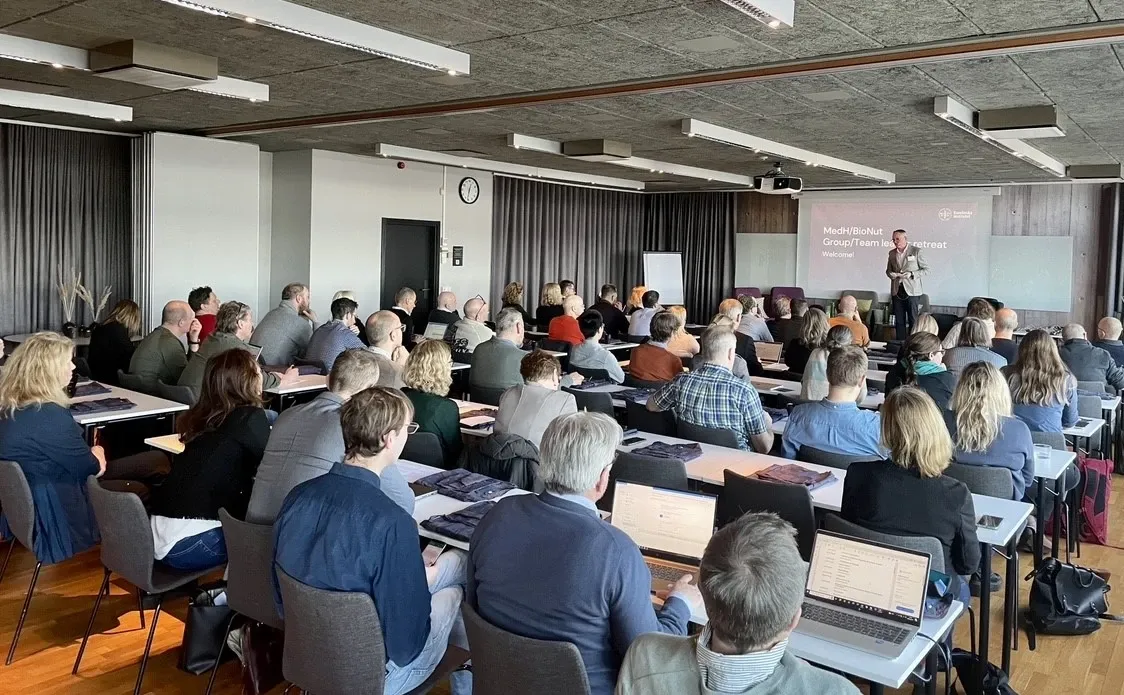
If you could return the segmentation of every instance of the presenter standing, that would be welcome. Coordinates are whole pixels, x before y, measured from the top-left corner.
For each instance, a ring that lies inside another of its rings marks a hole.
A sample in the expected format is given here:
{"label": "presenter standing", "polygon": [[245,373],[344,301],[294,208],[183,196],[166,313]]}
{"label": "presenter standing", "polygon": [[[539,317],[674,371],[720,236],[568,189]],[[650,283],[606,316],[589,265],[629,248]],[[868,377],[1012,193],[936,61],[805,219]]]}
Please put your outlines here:
{"label": "presenter standing", "polygon": [[896,326],[896,336],[898,340],[906,340],[917,318],[920,295],[923,293],[921,277],[928,271],[928,266],[922,256],[921,249],[908,243],[907,232],[900,228],[892,233],[893,248],[889,251],[886,274],[891,280],[891,300]]}

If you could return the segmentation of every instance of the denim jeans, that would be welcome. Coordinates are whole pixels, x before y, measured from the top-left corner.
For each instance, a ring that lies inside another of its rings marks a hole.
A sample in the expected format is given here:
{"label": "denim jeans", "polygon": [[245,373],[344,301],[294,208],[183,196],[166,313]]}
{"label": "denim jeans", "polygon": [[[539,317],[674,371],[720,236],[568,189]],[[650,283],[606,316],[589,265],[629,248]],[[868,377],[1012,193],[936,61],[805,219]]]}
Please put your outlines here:
{"label": "denim jeans", "polygon": [[214,528],[202,533],[182,539],[176,543],[162,560],[164,564],[177,569],[186,570],[200,570],[218,566],[227,562],[227,552],[221,528]]}
{"label": "denim jeans", "polygon": [[[421,652],[411,663],[400,666],[391,661],[387,661],[384,691],[385,695],[400,695],[414,689],[429,677],[441,660],[449,644],[467,649],[468,645],[460,609],[463,600],[466,575],[467,556],[462,551],[450,550],[442,554],[435,566],[437,571],[430,583],[431,598],[430,633]],[[450,677],[452,695],[471,695],[471,672],[459,671]]]}

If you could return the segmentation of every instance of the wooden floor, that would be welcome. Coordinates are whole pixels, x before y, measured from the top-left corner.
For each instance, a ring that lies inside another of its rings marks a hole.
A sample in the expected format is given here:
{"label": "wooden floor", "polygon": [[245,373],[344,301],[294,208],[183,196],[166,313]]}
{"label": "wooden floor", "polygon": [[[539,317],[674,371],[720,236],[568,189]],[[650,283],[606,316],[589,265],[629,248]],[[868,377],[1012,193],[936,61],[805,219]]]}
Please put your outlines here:
{"label": "wooden floor", "polygon": [[[123,584],[112,584],[110,598],[104,600],[78,677],[70,673],[102,574],[96,549],[42,571],[13,665],[0,668],[0,694],[31,693],[38,695],[114,695],[131,693],[147,632],[140,629],[135,597]],[[1098,632],[1085,637],[1040,637],[1037,652],[1028,651],[1025,639],[1020,637],[1020,650],[1014,653],[1012,685],[1020,695],[1059,695],[1069,693],[1088,695],[1119,695],[1124,692],[1124,625],[1108,623]],[[185,603],[181,598],[160,619],[143,692],[173,695],[203,693],[207,676],[192,676],[175,668],[182,633]],[[34,565],[33,557],[20,547],[16,552],[0,587],[0,654],[6,654]],[[1080,564],[1113,572],[1114,577],[1124,577],[1124,550],[1084,544]],[[1118,493],[1112,501],[1112,543],[1124,546],[1124,485],[1115,477]],[[236,695],[241,692],[237,662],[228,663],[220,669],[215,694]],[[1000,649],[1001,599],[993,600],[991,661],[998,663]],[[961,619],[954,644],[969,647],[967,621]],[[1030,557],[1024,557],[1021,577],[1030,569]],[[1110,602],[1120,607],[1124,597],[1110,595]],[[1003,559],[995,561],[995,571],[1003,572]],[[1026,583],[1019,590],[1025,604]],[[433,692],[448,692],[442,684]],[[911,687],[896,692],[911,694]]]}

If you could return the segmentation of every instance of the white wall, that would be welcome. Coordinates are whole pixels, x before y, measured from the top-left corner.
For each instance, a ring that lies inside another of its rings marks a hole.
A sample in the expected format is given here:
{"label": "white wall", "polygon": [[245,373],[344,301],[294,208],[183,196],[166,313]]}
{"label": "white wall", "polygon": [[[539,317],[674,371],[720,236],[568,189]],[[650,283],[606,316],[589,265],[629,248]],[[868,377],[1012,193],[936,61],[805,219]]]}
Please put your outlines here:
{"label": "white wall", "polygon": [[261,152],[259,158],[259,222],[258,267],[259,285],[257,306],[263,311],[271,306],[270,297],[271,239],[272,233],[273,175],[273,154],[268,152]]}
{"label": "white wall", "polygon": [[311,151],[276,152],[273,157],[272,179],[273,195],[272,203],[269,290],[268,295],[269,301],[263,309],[272,308],[279,302],[282,288],[290,282],[307,282],[309,278],[311,203]]}
{"label": "white wall", "polygon": [[[339,289],[353,290],[360,299],[362,315],[381,307],[381,231],[383,218],[413,219],[440,222],[447,247],[465,246],[465,266],[453,268],[450,258],[443,258],[439,270],[439,286],[452,288],[461,303],[478,293],[488,297],[491,275],[492,173],[455,168],[409,162],[400,170],[396,160],[352,155],[317,150],[311,152],[311,220],[309,226],[309,283],[312,287],[314,308],[320,316],[327,316],[331,297]],[[281,224],[278,203],[284,193],[280,184],[282,156],[304,153],[278,153],[274,161],[274,263],[272,273],[274,286],[278,281],[278,231]],[[462,177],[471,175],[480,183],[481,193],[476,203],[468,206],[460,200],[457,189]]]}
{"label": "white wall", "polygon": [[151,305],[148,309],[150,325],[159,325],[162,306],[171,299],[185,299],[191,288],[209,284],[223,300],[238,299],[256,307],[259,300],[259,199],[260,171],[259,148],[252,144],[163,133],[156,133],[153,138],[150,187],[152,240],[151,249]]}

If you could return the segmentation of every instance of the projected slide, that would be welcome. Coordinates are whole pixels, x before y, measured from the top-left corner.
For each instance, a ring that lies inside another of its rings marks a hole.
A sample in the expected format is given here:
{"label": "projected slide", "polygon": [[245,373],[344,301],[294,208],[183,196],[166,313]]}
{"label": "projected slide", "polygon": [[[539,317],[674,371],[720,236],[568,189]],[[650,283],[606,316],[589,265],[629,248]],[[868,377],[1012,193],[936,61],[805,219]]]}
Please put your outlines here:
{"label": "projected slide", "polygon": [[950,192],[870,192],[839,194],[806,195],[800,202],[800,239],[798,245],[798,277],[813,296],[832,296],[842,290],[873,290],[888,297],[889,283],[885,271],[893,230],[907,229],[909,243],[920,249],[929,271],[923,278],[923,287],[933,304],[963,304],[973,296],[987,294],[989,279],[988,261],[991,224],[992,197],[974,190]]}

